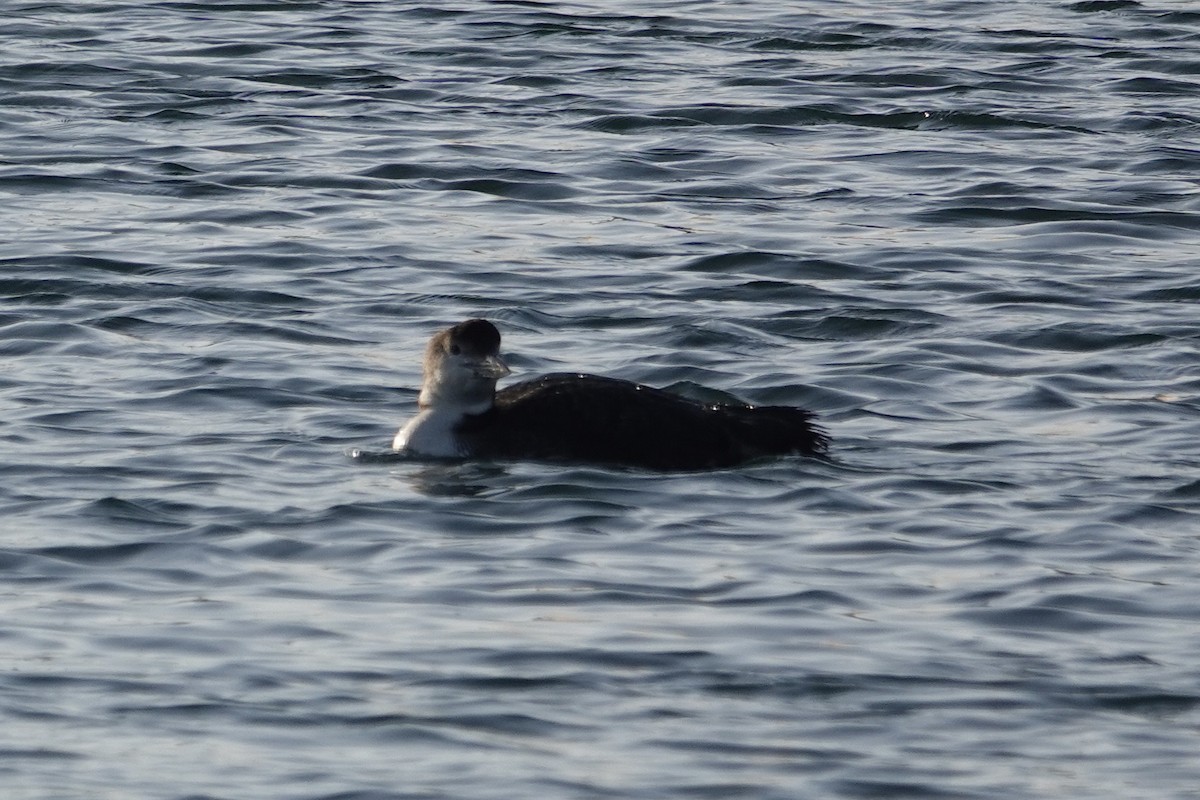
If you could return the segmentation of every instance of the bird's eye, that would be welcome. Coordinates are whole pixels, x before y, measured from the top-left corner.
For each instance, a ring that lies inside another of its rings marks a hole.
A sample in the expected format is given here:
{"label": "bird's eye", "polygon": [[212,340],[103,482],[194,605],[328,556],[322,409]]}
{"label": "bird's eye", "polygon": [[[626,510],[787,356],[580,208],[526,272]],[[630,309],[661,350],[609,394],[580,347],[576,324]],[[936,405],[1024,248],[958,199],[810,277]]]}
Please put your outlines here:
{"label": "bird's eye", "polygon": [[453,355],[458,355],[462,352],[460,346],[456,344],[452,344],[450,347],[450,353]]}

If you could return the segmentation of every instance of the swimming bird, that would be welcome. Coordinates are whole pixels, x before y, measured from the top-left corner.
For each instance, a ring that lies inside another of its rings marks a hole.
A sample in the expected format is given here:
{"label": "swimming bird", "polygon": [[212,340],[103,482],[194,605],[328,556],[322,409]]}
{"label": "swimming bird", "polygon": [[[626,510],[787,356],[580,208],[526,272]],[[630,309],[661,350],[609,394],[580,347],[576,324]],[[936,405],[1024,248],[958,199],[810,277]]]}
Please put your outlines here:
{"label": "swimming bird", "polygon": [[758,457],[797,453],[815,455],[827,452],[828,438],[814,423],[814,414],[804,409],[780,406],[758,406],[742,403],[703,403],[666,391],[620,379],[577,373],[553,373],[496,390],[498,380],[512,372],[500,357],[500,333],[490,321],[472,318],[434,334],[425,351],[418,412],[395,436],[392,449],[426,457],[514,460],[546,460],[633,466],[659,470],[692,470],[733,466]]}

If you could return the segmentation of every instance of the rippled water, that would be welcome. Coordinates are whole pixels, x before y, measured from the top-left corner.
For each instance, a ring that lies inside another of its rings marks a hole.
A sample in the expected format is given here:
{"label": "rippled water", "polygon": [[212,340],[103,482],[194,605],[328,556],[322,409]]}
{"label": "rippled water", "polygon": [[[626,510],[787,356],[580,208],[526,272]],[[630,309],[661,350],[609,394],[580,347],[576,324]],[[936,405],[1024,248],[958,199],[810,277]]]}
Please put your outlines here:
{"label": "rippled water", "polygon": [[[1200,367],[1200,111],[1200,12],[1176,2],[711,3],[61,2],[17,2],[0,30],[0,352],[0,575],[0,780],[9,798],[861,798],[1200,797]],[[534,464],[426,464],[376,459],[415,404],[420,351],[433,330],[471,314],[496,319],[517,377],[574,368],[663,385],[693,385],[817,410],[834,438],[833,460],[783,459],[715,473],[673,474]]]}

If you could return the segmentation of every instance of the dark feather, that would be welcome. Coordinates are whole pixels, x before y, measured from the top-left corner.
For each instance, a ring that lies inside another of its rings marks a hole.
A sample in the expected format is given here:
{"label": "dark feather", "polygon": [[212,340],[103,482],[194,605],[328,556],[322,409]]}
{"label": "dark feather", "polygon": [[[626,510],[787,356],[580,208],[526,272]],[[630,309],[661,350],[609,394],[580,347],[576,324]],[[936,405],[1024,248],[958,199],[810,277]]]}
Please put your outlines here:
{"label": "dark feather", "polygon": [[497,391],[493,408],[481,414],[466,416],[455,431],[476,458],[562,460],[630,465],[662,470],[728,467],[758,457],[793,453],[818,454],[827,451],[828,437],[813,424],[813,414],[802,409],[778,406],[757,407],[745,404],[705,404],[662,390],[611,378],[577,374],[551,374]]}

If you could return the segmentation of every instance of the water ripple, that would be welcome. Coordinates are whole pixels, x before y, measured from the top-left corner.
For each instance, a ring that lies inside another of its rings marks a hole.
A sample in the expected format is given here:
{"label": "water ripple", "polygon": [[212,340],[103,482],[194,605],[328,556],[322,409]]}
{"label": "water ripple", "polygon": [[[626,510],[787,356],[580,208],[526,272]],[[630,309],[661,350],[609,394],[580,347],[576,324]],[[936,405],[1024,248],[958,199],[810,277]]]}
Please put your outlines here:
{"label": "water ripple", "polygon": [[[10,11],[0,83],[0,213],[8,235],[0,253],[1,568],[6,578],[0,712],[15,744],[3,748],[5,791],[14,798],[97,795],[363,797],[848,797],[1185,796],[1196,784],[1195,619],[1200,384],[1195,362],[1197,185],[1195,11],[1109,0],[1024,9],[998,3],[813,7],[632,2],[621,7],[468,2],[454,8],[317,2],[17,3]],[[422,350],[431,330],[476,314],[496,319],[516,378],[558,369],[615,374],[699,397],[811,406],[834,435],[831,459],[778,459],[719,472],[672,475],[550,464],[429,463],[389,453],[391,434],[415,408]]]}

